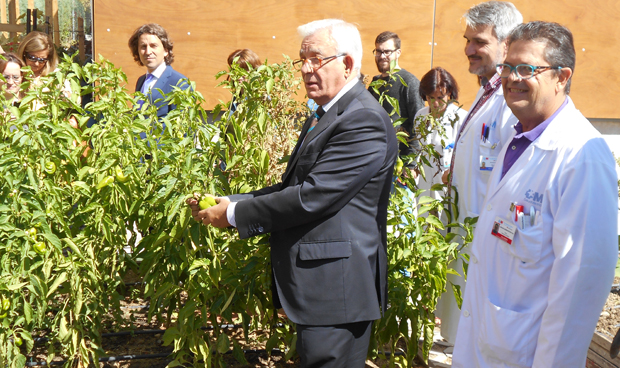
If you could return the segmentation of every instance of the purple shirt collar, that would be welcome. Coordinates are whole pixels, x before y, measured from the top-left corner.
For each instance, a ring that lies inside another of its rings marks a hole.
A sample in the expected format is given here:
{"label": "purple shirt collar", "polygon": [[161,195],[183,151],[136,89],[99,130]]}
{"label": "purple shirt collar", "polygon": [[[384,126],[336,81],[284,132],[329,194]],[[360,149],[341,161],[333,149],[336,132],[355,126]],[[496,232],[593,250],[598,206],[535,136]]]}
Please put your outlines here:
{"label": "purple shirt collar", "polygon": [[569,100],[567,96],[562,105],[555,111],[553,115],[531,130],[527,132],[523,132],[523,127],[520,121],[514,127],[516,134],[507,148],[504,159],[501,178],[503,178],[513,165],[532,142],[536,140],[556,117],[560,112],[568,103]]}
{"label": "purple shirt collar", "polygon": [[553,115],[538,125],[533,129],[527,132],[523,133],[523,128],[520,120],[514,127],[517,133],[514,138],[519,138],[524,137],[528,139],[530,143],[537,139],[552,121],[568,103],[568,98],[565,98],[565,100],[561,106],[555,111]]}

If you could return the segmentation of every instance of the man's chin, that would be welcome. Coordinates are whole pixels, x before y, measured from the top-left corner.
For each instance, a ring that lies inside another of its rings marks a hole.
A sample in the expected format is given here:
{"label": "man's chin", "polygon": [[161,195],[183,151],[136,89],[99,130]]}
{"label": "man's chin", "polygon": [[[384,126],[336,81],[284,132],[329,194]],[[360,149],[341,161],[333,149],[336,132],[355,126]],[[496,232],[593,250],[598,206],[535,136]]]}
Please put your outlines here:
{"label": "man's chin", "polygon": [[377,69],[381,74],[389,72],[389,64],[386,66],[382,66],[378,64],[377,65]]}

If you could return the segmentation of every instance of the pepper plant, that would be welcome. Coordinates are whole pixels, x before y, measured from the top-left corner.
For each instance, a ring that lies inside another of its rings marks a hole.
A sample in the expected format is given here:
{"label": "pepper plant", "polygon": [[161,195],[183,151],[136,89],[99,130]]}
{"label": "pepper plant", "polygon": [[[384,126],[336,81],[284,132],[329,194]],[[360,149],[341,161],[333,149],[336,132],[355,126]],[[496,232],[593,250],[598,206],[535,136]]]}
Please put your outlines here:
{"label": "pepper plant", "polygon": [[[174,347],[171,366],[226,366],[222,356],[230,350],[240,362],[244,362],[242,347],[219,327],[224,323],[242,324],[247,341],[286,351],[288,359],[295,355],[294,326],[274,310],[271,295],[270,251],[266,235],[241,241],[234,230],[209,228],[193,220],[185,201],[195,193],[221,195],[245,192],[278,182],[308,111],[297,95],[301,85],[289,59],[247,71],[235,66],[216,77],[222,78],[221,87],[230,89],[236,111],[230,114],[231,102],[222,102],[209,114],[203,108],[204,100],[191,81],[189,89],[177,89],[164,98],[178,107],[161,120],[157,118],[156,107],[146,102],[138,109],[142,94],[134,95],[125,90],[126,76],[105,59],[82,68],[67,58],[41,84],[24,86],[29,91],[18,106],[8,106],[0,117],[0,366],[23,367],[32,351],[36,337],[46,346],[48,363],[57,358],[67,360],[66,367],[87,366],[106,354],[101,345],[101,332],[111,332],[132,322],[123,320],[119,305],[125,294],[124,275],[131,269],[144,279],[144,297],[149,300],[149,317],[156,317],[166,329],[163,342]],[[418,337],[424,336],[427,355],[436,299],[446,287],[447,264],[456,251],[454,239],[441,231],[447,225],[428,212],[440,211],[441,203],[422,198],[413,201],[410,192],[397,187],[390,203],[389,266],[390,307],[375,327],[374,354],[387,348],[395,352],[397,339],[404,338],[408,344],[406,363],[394,359],[389,363],[406,365],[417,350]],[[255,329],[269,332],[263,341],[249,341]],[[92,93],[95,99],[83,108],[78,96]],[[416,193],[412,176],[400,178]],[[70,126],[71,117],[76,119],[79,129]],[[405,269],[414,277],[402,275]],[[73,93],[65,93],[69,84]]]}

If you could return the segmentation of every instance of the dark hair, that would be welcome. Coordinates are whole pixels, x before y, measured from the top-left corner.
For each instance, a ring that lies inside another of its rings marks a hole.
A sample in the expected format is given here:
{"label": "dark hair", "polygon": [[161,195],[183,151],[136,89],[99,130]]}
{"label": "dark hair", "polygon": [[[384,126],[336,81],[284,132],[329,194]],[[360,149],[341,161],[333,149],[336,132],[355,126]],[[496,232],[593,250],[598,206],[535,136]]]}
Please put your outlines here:
{"label": "dark hair", "polygon": [[140,59],[139,50],[139,39],[141,35],[146,34],[154,35],[159,38],[164,48],[169,53],[164,59],[166,65],[170,65],[174,62],[173,43],[168,37],[166,30],[161,25],[153,23],[149,24],[145,24],[136,29],[128,41],[128,45],[136,62],[141,66],[145,66]]}
{"label": "dark hair", "polygon": [[[4,58],[0,58],[0,73],[3,73],[8,63],[12,62],[18,64],[22,69],[25,65],[24,63],[16,54],[8,52],[9,53],[4,53],[0,55]],[[21,71],[19,73],[23,74]]]}
{"label": "dark hair", "polygon": [[392,39],[394,40],[394,44],[397,50],[401,48],[401,41],[399,37],[396,33],[388,31],[385,31],[378,35],[375,40],[375,44],[380,44]]}
{"label": "dark hair", "polygon": [[250,70],[250,66],[255,69],[262,64],[257,54],[249,49],[237,49],[231,53],[228,57],[227,62],[230,67],[234,61],[234,59],[238,57],[236,64],[240,67],[246,70]]}
{"label": "dark hair", "polygon": [[458,94],[459,90],[457,82],[451,74],[441,67],[435,67],[425,74],[420,81],[419,92],[422,99],[426,101],[426,97],[437,90],[444,90],[446,94],[448,94],[451,100],[458,100]]}
{"label": "dark hair", "polygon": [[[550,66],[557,67],[566,67],[571,69],[574,74],[576,59],[572,32],[569,29],[557,23],[551,22],[534,21],[517,26],[509,35],[507,41],[508,46],[517,41],[533,41],[545,43],[544,59]],[[572,76],[567,82],[564,91],[566,95],[569,95]],[[560,71],[556,69],[555,73],[559,75]]]}

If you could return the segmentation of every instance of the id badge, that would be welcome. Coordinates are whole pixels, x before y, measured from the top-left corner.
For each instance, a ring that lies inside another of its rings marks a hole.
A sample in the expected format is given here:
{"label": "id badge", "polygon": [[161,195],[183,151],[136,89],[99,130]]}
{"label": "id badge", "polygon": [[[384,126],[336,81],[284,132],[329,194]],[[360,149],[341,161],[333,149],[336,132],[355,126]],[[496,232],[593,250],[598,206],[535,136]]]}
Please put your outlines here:
{"label": "id badge", "polygon": [[480,158],[480,170],[485,171],[492,171],[493,168],[496,162],[497,158],[496,156],[485,156],[481,155]]}
{"label": "id badge", "polygon": [[510,245],[512,244],[517,228],[517,226],[513,223],[500,217],[496,217],[492,230],[491,234],[496,237],[500,239]]}

